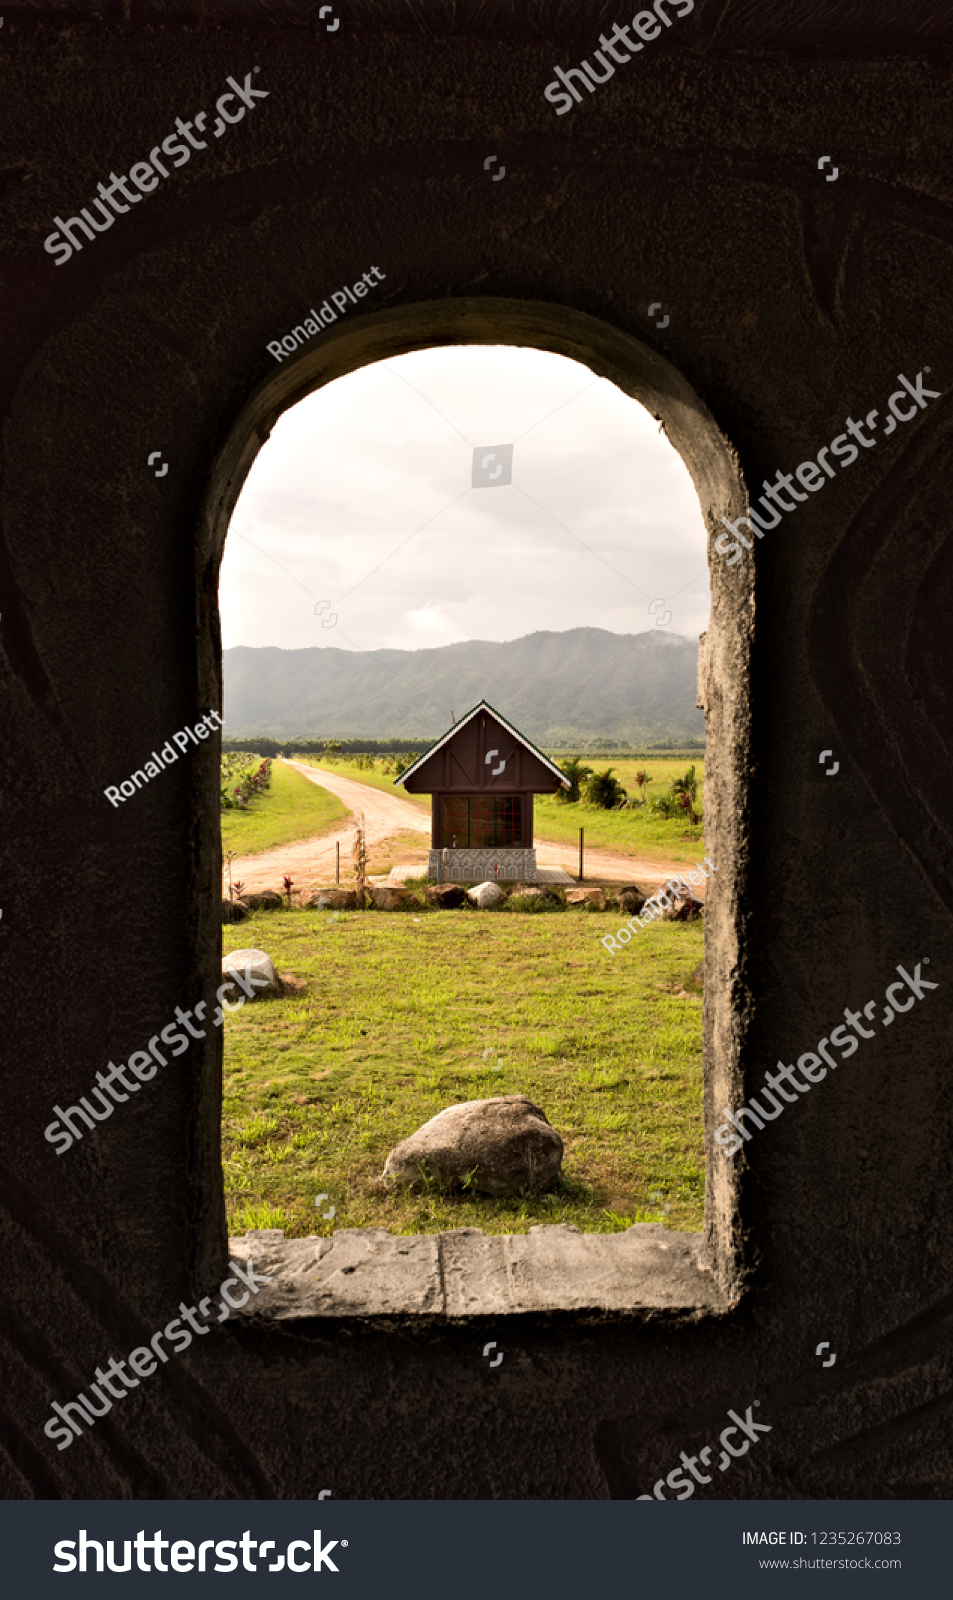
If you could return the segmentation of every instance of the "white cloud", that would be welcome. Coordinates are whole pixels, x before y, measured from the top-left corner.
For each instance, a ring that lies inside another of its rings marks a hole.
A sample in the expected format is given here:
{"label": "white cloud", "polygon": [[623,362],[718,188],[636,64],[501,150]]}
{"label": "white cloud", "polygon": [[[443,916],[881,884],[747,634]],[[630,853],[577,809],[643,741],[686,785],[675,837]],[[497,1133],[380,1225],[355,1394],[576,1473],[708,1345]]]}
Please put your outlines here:
{"label": "white cloud", "polygon": [[419,610],[406,612],[406,619],[412,628],[422,633],[430,634],[445,633],[452,630],[453,625],[434,608],[428,605]]}
{"label": "white cloud", "polygon": [[[608,382],[566,358],[527,348],[474,346],[426,350],[363,368],[307,398],[282,416],[255,462],[236,507],[224,555],[220,589],[224,644],[415,648],[469,639],[511,639],[536,630],[594,626],[639,633],[654,624],[647,605],[658,597],[673,614],[667,631],[695,636],[707,626],[710,605],[704,526],[688,471],[647,412]],[[512,486],[471,489],[473,448],[514,442]],[[336,628],[323,628],[313,608],[324,599],[339,618]]]}

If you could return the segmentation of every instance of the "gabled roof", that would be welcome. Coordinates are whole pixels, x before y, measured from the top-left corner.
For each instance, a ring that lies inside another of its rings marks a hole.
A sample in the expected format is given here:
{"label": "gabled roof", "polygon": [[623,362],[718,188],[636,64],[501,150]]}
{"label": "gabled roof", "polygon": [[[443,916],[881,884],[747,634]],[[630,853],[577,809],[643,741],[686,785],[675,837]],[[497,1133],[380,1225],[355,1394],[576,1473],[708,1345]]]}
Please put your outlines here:
{"label": "gabled roof", "polygon": [[539,760],[543,763],[560,782],[563,787],[571,787],[570,781],[552,761],[485,700],[481,700],[477,705],[428,748],[415,762],[394,780],[395,787],[401,785],[481,711],[487,711],[512,735]]}

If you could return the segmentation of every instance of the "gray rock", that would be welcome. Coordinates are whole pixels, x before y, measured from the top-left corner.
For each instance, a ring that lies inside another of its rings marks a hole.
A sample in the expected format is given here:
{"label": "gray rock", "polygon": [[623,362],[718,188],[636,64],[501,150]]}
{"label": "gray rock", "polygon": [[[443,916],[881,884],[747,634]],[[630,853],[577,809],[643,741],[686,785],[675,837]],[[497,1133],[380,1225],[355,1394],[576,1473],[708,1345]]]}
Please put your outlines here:
{"label": "gray rock", "polygon": [[227,998],[231,1004],[242,994],[248,1001],[270,995],[278,996],[283,993],[283,986],[267,953],[259,949],[248,948],[227,953],[222,959],[222,972],[223,980],[234,976],[236,972],[241,975],[242,983],[233,983]]}
{"label": "gray rock", "polygon": [[551,1186],[560,1170],[564,1143],[541,1110],[526,1095],[513,1095],[466,1102],[448,1107],[395,1147],[388,1155],[384,1170],[384,1182],[416,1186],[428,1178],[448,1187],[459,1187],[471,1173],[469,1188],[494,1197],[534,1193]]}
{"label": "gray rock", "polygon": [[502,904],[504,896],[501,890],[497,884],[489,880],[467,890],[467,898],[480,909],[496,909]]}
{"label": "gray rock", "polygon": [[244,902],[234,899],[230,900],[223,896],[222,901],[222,924],[238,923],[245,920],[249,913],[248,908]]}

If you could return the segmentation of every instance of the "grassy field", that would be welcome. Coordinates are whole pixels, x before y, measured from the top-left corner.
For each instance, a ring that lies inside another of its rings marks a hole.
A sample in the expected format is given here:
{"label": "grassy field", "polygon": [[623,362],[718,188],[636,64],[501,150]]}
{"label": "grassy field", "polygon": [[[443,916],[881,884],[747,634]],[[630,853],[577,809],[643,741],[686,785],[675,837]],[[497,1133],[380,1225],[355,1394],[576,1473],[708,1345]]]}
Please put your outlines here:
{"label": "grassy field", "polygon": [[653,759],[635,760],[622,757],[616,760],[586,759],[586,764],[597,770],[604,770],[608,765],[627,789],[630,797],[637,797],[639,792],[635,780],[635,773],[639,770],[644,770],[651,774],[653,780],[646,791],[651,798],[662,792],[668,792],[673,778],[683,775],[689,766],[694,764],[698,783],[698,801],[701,802],[705,767],[704,758],[700,756],[687,759]]}
{"label": "grassy field", "polygon": [[[558,804],[554,797],[537,796],[535,802],[535,828],[536,838],[577,845],[580,826],[584,828],[586,847],[612,850],[620,854],[638,856],[650,861],[662,860],[688,864],[701,860],[705,853],[704,838],[689,838],[686,818],[669,819],[651,812],[647,807],[622,811],[607,811],[582,804]],[[602,772],[608,765],[633,799],[639,794],[634,775],[640,768],[653,775],[646,791],[650,799],[669,791],[672,780],[686,771],[689,761],[657,760],[630,761],[625,759],[604,761],[587,757],[586,764]],[[695,761],[700,805],[705,764]]]}
{"label": "grassy field", "polygon": [[[643,1220],[695,1231],[702,1226],[704,1181],[701,1052],[701,994],[689,977],[704,953],[702,924],[659,924],[638,935],[624,953],[609,954],[598,940],[619,918],[573,911],[542,915],[420,909],[415,913],[265,912],[224,933],[225,949],[254,946],[268,950],[278,971],[304,983],[300,992],[246,1006],[226,1019],[223,1152],[230,1232],[278,1226],[290,1236],[331,1233],[337,1227],[381,1226],[405,1235],[473,1225],[492,1233],[523,1232],[536,1222],[572,1222],[587,1231],[614,1231]],[[565,1142],[563,1174],[557,1191],[530,1199],[495,1200],[429,1191],[419,1195],[384,1192],[378,1182],[389,1149],[444,1107],[464,1100],[525,1091],[544,1111]],[[333,1220],[323,1221],[314,1200],[323,1190],[337,1210]]]}
{"label": "grassy field", "polygon": [[272,766],[270,787],[243,807],[223,812],[221,818],[223,851],[233,850],[240,854],[258,854],[275,846],[322,835],[339,828],[349,814],[346,807],[337,799],[282,762],[276,760]]}

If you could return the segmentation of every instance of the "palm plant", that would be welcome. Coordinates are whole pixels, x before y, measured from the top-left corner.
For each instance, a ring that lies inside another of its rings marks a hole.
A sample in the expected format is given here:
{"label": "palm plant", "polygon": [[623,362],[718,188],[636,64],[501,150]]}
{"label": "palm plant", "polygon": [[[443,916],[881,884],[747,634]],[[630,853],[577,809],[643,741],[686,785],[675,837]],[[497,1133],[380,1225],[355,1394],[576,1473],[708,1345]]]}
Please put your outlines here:
{"label": "palm plant", "polygon": [[639,790],[640,801],[644,804],[647,797],[645,792],[647,787],[653,780],[653,776],[647,770],[641,769],[635,773],[635,781]]}
{"label": "palm plant", "polygon": [[601,773],[595,773],[589,778],[586,788],[586,797],[589,804],[604,809],[612,809],[617,807],[624,801],[627,792],[619,780],[612,776],[614,770],[610,767]]}
{"label": "palm plant", "polygon": [[560,766],[560,771],[570,780],[570,787],[566,789],[561,788],[555,796],[557,803],[576,803],[580,801],[581,795],[581,788],[587,778],[591,777],[593,769],[582,764],[581,756],[565,760]]}
{"label": "palm plant", "polygon": [[695,812],[695,803],[697,792],[696,766],[692,764],[681,777],[676,777],[673,781],[671,787],[672,794],[678,797],[678,805],[689,813],[690,826],[695,827],[700,820],[700,816]]}

